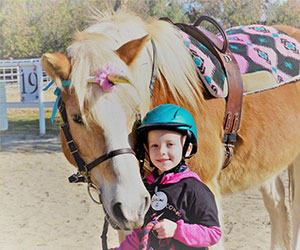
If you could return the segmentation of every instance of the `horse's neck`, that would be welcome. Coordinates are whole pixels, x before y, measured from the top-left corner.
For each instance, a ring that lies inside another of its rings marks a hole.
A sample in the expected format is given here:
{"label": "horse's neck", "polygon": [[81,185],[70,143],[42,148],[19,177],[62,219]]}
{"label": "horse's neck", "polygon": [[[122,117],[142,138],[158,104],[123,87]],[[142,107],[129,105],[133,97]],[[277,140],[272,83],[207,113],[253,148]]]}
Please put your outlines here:
{"label": "horse's neck", "polygon": [[172,95],[170,90],[167,84],[163,83],[161,83],[158,81],[156,81],[154,87],[152,96],[151,108],[155,107],[161,104],[167,103],[171,103],[175,104],[177,103],[174,96]]}
{"label": "horse's neck", "polygon": [[215,98],[210,95],[203,87],[199,88],[201,93],[203,97],[199,97],[199,99],[197,99],[197,103],[196,112],[193,112],[191,105],[188,100],[184,100],[179,97],[177,98],[172,95],[169,88],[167,84],[156,81],[154,87],[153,94],[151,100],[151,108],[155,107],[161,104],[167,103],[171,103],[179,105],[188,108],[190,112],[194,113],[195,116],[200,116],[203,123],[201,127],[205,127],[203,120],[204,121],[208,121],[213,120],[213,123],[218,125],[222,127],[223,120],[225,112],[225,99],[221,98]]}

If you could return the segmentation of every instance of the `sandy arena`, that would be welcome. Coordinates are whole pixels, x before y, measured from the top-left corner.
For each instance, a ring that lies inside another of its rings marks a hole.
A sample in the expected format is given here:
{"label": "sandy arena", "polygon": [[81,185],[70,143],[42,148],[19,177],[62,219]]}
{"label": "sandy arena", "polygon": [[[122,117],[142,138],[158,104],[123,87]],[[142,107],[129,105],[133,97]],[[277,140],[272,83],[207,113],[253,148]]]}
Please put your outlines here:
{"label": "sandy arena", "polygon": [[[67,161],[61,151],[60,142],[57,136],[0,135],[0,186],[0,250],[97,250],[101,249],[100,235],[102,230],[103,220],[102,208],[92,202],[88,196],[85,184],[69,184],[67,178],[76,171]],[[270,245],[270,225],[268,215],[263,205],[262,198],[257,188],[240,194],[225,197],[223,203],[224,220],[223,237],[224,245],[227,250],[268,250]],[[108,247],[114,247],[118,245],[116,232],[109,228]],[[282,175],[286,183],[286,172]]]}

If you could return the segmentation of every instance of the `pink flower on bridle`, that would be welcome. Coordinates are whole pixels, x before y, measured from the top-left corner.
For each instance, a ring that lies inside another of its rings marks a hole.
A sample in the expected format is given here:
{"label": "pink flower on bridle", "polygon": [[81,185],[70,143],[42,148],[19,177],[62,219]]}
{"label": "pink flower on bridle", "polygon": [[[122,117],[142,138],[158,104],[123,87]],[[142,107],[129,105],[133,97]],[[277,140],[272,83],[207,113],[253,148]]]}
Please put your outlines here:
{"label": "pink flower on bridle", "polygon": [[103,68],[99,69],[94,77],[90,77],[89,80],[96,83],[101,87],[104,92],[110,92],[114,90],[114,87],[120,83],[130,83],[129,79],[121,73],[123,72],[115,66],[109,63],[103,65]]}

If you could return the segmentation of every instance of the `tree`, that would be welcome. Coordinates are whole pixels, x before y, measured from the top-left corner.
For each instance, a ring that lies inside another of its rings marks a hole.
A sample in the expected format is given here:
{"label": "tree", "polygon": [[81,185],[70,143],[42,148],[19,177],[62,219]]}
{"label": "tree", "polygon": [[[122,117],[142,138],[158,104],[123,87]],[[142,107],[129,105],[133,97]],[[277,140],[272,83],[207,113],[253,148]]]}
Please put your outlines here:
{"label": "tree", "polygon": [[298,28],[300,28],[300,15],[299,8],[300,10],[300,5],[299,1],[293,0],[288,0],[280,4],[275,2],[268,8],[266,25],[281,24],[285,24]]}
{"label": "tree", "polygon": [[[5,58],[12,57],[16,58],[39,57],[45,52],[58,51],[64,52],[73,39],[73,35],[76,30],[82,30],[88,23],[88,12],[91,8],[88,1],[74,0],[49,0],[45,1],[37,0],[1,0],[2,7],[0,11],[0,27],[1,31],[0,58]],[[91,1],[92,4],[98,1]]]}
{"label": "tree", "polygon": [[[1,38],[0,49],[2,57],[22,57],[23,54],[28,53],[29,56],[31,56],[36,47],[36,38],[32,36],[32,30],[29,25],[30,21],[29,17],[26,15],[25,0],[18,1],[14,0],[9,2],[3,1],[2,3],[5,8],[2,8],[0,16],[1,20]],[[29,40],[28,37],[33,37]]]}
{"label": "tree", "polygon": [[[35,57],[40,57],[43,53],[56,51],[65,52],[66,48],[72,43],[73,35],[77,30],[82,30],[89,25],[91,21],[91,12],[98,10],[118,10],[121,8],[126,8],[136,13],[146,19],[153,16],[158,17],[169,17],[175,22],[180,22],[193,23],[198,16],[205,14],[217,19],[225,28],[240,25],[259,23],[270,25],[277,23],[285,24],[300,28],[300,14],[299,10],[300,6],[299,0],[274,1],[266,0],[151,0],[0,0],[0,58],[5,58],[12,57],[16,58]],[[204,22],[201,25],[207,26]]]}
{"label": "tree", "polygon": [[128,1],[127,2],[127,7],[131,10],[144,17],[145,18],[154,16],[159,18],[162,17],[167,17],[171,18],[174,22],[185,22],[189,20],[183,14],[182,4],[178,1],[166,0],[130,0]]}
{"label": "tree", "polygon": [[262,7],[264,0],[225,0],[221,1],[209,0],[200,0],[196,1],[185,1],[185,4],[189,3],[188,4],[193,7],[185,9],[187,10],[185,14],[189,17],[191,24],[196,20],[196,18],[202,15],[207,15],[212,17],[219,21],[226,28],[235,26],[242,25],[257,23],[261,23]]}

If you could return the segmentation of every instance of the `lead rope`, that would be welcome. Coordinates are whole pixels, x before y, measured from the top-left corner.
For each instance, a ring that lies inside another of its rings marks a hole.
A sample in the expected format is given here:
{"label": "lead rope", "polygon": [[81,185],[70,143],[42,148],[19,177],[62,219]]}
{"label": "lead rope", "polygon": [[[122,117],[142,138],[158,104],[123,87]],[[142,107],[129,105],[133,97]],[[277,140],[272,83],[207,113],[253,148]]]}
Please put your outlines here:
{"label": "lead rope", "polygon": [[[154,220],[149,222],[145,227],[143,231],[142,238],[140,243],[139,250],[152,250],[154,249],[151,247],[148,249],[147,249],[149,238],[149,234],[153,228],[157,223],[157,219],[155,217]],[[103,227],[101,236],[102,244],[102,249],[104,250],[108,250],[107,243],[107,235],[109,223],[106,217],[105,216]]]}
{"label": "lead rope", "polygon": [[[156,250],[151,247],[148,248],[149,239],[149,235],[153,228],[158,222],[158,219],[162,214],[158,216],[154,216],[153,220],[148,223],[145,227],[142,234],[142,238],[140,242],[139,250]],[[159,246],[159,249],[164,249],[175,250],[174,246],[171,239],[165,239],[164,246]]]}
{"label": "lead rope", "polygon": [[153,250],[153,249],[151,246],[149,249],[147,248],[149,239],[149,234],[153,228],[157,223],[157,221],[154,217],[154,220],[150,221],[145,227],[143,231],[142,238],[140,243],[139,250]]}
{"label": "lead rope", "polygon": [[101,236],[102,242],[102,249],[104,250],[108,250],[107,243],[107,235],[109,223],[106,216],[105,215],[104,222]]}

